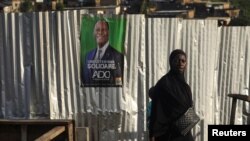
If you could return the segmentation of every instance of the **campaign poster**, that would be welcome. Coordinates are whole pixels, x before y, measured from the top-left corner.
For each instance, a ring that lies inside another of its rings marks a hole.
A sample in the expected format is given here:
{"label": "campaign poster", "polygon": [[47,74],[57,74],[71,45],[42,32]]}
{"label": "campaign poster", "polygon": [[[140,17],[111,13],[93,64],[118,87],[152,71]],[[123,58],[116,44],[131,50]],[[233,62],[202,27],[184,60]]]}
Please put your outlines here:
{"label": "campaign poster", "polygon": [[81,32],[80,38],[81,46],[81,80],[84,87],[121,87],[123,84],[124,53],[124,44],[125,36],[126,20],[124,16],[111,16],[107,17],[98,15],[95,16],[85,15],[82,17]]}

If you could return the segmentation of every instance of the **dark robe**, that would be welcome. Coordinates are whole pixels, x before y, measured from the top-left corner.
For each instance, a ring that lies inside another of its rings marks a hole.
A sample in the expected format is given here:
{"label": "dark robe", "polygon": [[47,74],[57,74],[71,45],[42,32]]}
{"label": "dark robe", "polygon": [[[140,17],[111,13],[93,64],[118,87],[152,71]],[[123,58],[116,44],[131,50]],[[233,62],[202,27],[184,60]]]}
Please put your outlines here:
{"label": "dark robe", "polygon": [[193,138],[190,131],[186,136],[182,136],[173,123],[190,107],[192,106],[192,95],[190,87],[186,82],[183,74],[170,70],[167,74],[162,77],[157,83],[154,88],[154,93],[152,96],[152,106],[151,117],[150,121],[149,126],[150,137],[154,136],[156,139],[156,141],[193,141]]}

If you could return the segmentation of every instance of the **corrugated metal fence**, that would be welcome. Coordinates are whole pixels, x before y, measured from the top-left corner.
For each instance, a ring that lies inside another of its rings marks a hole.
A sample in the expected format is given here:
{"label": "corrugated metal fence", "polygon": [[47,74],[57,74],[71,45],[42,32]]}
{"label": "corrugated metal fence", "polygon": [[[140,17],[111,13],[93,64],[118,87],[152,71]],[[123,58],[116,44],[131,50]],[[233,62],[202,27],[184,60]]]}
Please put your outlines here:
{"label": "corrugated metal fence", "polygon": [[[249,95],[250,79],[250,27],[217,27],[217,20],[185,20],[174,18],[147,18],[142,15],[127,15],[127,24],[125,45],[124,84],[123,88],[82,88],[80,81],[80,32],[81,14],[88,13],[84,11],[66,11],[62,12],[22,13],[0,14],[0,106],[0,118],[7,119],[31,119],[35,118],[68,119],[75,119],[77,127],[86,126],[90,127],[92,141],[105,141],[130,140],[147,141],[146,106],[148,101],[147,90],[156,83],[158,79],[168,71],[168,57],[171,51],[176,48],[183,48],[188,53],[188,70],[186,75],[193,92],[193,96],[197,111],[201,117],[201,121],[193,131],[196,141],[207,141],[207,124],[229,124],[231,105],[231,99],[227,97],[227,93],[238,93]],[[250,107],[248,103],[238,102],[236,120],[236,124],[249,124]]]}

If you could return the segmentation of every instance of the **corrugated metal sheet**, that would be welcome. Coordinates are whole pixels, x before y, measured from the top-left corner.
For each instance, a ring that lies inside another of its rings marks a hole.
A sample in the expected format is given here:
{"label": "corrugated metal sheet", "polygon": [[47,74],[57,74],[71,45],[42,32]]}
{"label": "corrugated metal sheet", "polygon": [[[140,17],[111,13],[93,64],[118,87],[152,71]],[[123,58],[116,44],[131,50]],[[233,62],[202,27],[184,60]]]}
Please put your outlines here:
{"label": "corrugated metal sheet", "polygon": [[[88,11],[65,11],[63,12],[22,13],[0,14],[0,80],[1,103],[0,118],[9,119],[23,118],[27,119],[40,118],[63,119],[76,119],[76,126],[89,126],[91,131],[91,140],[98,141],[136,140],[141,141],[147,140],[146,113],[146,106],[148,101],[147,90],[156,83],[158,79],[168,71],[168,57],[171,51],[176,48],[181,48],[188,53],[188,69],[186,74],[187,80],[193,91],[193,96],[197,111],[201,117],[201,122],[193,130],[196,141],[207,141],[207,124],[228,124],[230,115],[231,99],[227,97],[227,93],[238,93],[249,95],[250,63],[250,27],[217,27],[217,20],[185,20],[173,18],[146,18],[142,15],[127,15],[127,24],[125,45],[124,84],[123,88],[82,88],[80,81],[80,35],[81,15]],[[248,124],[250,111],[248,103],[238,102],[236,120],[236,124]]]}
{"label": "corrugated metal sheet", "polygon": [[156,19],[148,19],[148,29],[149,33],[148,38],[148,56],[149,56],[147,65],[148,69],[148,78],[149,86],[154,85],[160,77],[164,75],[169,69],[169,63],[168,57],[173,49],[180,48],[184,50],[187,54],[188,62],[188,66],[186,76],[187,80],[190,85],[193,92],[193,99],[195,103],[196,109],[201,117],[201,121],[196,127],[193,131],[196,141],[203,141],[207,140],[207,125],[214,123],[214,108],[210,108],[214,106],[214,101],[217,97],[214,97],[214,88],[213,84],[216,83],[215,76],[216,72],[215,67],[218,60],[216,59],[218,51],[218,45],[217,47],[218,38],[218,34],[217,21],[211,20],[193,20],[171,19],[162,19],[164,18]]}
{"label": "corrugated metal sheet", "polygon": [[[219,89],[217,90],[220,97],[219,101],[224,104],[219,105],[219,109],[223,111],[228,111],[221,114],[219,118],[219,122],[226,123],[228,122],[228,113],[230,110],[230,104],[225,101],[229,98],[222,98],[228,93],[240,93],[245,95],[249,95],[249,89],[250,83],[249,85],[250,64],[249,60],[250,50],[249,42],[250,36],[250,27],[236,27],[234,28],[230,27],[227,28],[222,28],[220,34],[221,34],[220,51],[219,60],[220,60],[218,76],[219,84],[218,82]],[[249,103],[242,103],[242,101],[237,104],[238,107],[236,117],[236,123],[241,124],[249,124]]]}

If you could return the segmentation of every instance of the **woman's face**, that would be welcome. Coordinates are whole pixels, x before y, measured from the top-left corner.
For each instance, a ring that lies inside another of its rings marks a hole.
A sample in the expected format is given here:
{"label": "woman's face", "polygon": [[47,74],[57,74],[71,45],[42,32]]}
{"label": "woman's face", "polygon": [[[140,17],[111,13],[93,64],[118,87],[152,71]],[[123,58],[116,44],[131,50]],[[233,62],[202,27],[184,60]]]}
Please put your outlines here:
{"label": "woman's face", "polygon": [[186,56],[182,54],[178,54],[180,55],[176,55],[173,59],[172,64],[172,69],[180,71],[182,74],[185,70],[187,65],[186,58]]}

